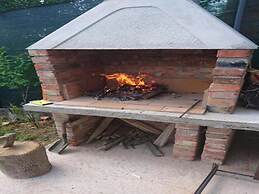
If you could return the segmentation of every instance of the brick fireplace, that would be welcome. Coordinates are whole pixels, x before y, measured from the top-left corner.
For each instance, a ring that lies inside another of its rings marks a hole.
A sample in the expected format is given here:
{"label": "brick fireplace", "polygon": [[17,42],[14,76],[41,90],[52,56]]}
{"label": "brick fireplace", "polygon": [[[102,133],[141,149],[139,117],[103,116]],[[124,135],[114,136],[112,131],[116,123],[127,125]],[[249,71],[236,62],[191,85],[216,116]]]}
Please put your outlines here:
{"label": "brick fireplace", "polygon": [[148,73],[158,83],[166,86],[169,92],[186,93],[198,93],[203,94],[206,89],[208,110],[214,112],[232,113],[236,105],[237,101],[252,54],[252,50],[155,50],[142,50],[120,51],[87,51],[65,50],[61,51],[41,50],[29,50],[42,85],[43,98],[52,101],[60,101],[75,98],[84,95],[88,91],[95,91],[100,89],[105,86],[105,80],[100,77],[101,74],[109,74],[118,72],[122,72],[132,74],[137,74],[140,72]]}
{"label": "brick fireplace", "polygon": [[[177,0],[173,2],[167,0],[157,1],[123,1],[119,3],[113,0],[105,2],[28,48],[33,61],[42,86],[43,99],[54,102],[54,109],[48,109],[53,115],[59,135],[65,122],[70,144],[77,145],[87,140],[89,129],[96,127],[101,120],[107,117],[150,121],[150,125],[154,122],[159,122],[170,126],[175,123],[175,136],[174,157],[190,160],[194,160],[202,154],[202,159],[214,160],[221,164],[224,160],[234,133],[232,129],[218,128],[198,124],[184,123],[180,119],[185,113],[205,115],[205,111],[228,114],[234,112],[237,102],[253,52],[257,47],[256,45],[203,10],[191,1],[183,0]],[[97,100],[87,94],[101,90],[107,86],[107,82],[102,75],[114,74],[115,73],[124,73],[130,75],[136,75],[140,73],[148,74],[156,84],[166,87],[166,94],[162,94],[146,100],[120,102],[112,99]],[[191,18],[183,15],[187,13],[195,13]],[[161,128],[161,133],[168,128]],[[160,127],[163,125],[153,124]]]}

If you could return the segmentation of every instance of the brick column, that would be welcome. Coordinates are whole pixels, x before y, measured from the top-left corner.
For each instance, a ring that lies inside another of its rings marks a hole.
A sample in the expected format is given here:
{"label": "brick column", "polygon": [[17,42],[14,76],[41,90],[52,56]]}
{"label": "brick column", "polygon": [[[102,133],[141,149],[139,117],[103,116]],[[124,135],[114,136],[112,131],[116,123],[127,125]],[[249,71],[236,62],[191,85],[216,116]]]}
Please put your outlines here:
{"label": "brick column", "polygon": [[180,159],[189,160],[191,161],[196,159],[200,154],[201,153],[204,136],[203,128],[197,125],[181,124],[176,124],[175,129],[176,127],[175,139],[175,143],[173,149],[173,157]]}
{"label": "brick column", "polygon": [[50,52],[46,50],[29,50],[29,53],[33,62],[38,76],[41,83],[42,92],[44,101],[45,100],[54,101],[61,101],[64,99],[62,93],[62,89],[61,89],[57,79],[56,74],[53,63],[51,63],[50,58]]}
{"label": "brick column", "polygon": [[70,121],[71,117],[70,115],[64,114],[53,113],[53,118],[55,122],[56,129],[59,137],[62,137],[63,127],[64,124],[66,128],[67,137],[69,141],[70,144],[76,145],[77,144],[75,140],[74,136],[71,129],[67,129],[66,124],[67,123]]}
{"label": "brick column", "polygon": [[248,65],[249,65],[252,54],[252,50],[219,50],[217,55],[218,59],[216,63],[216,66],[213,72],[213,82],[210,86],[208,90],[208,94],[207,105],[209,111],[213,112],[228,113],[232,113],[235,109],[240,92],[242,88],[247,69]]}
{"label": "brick column", "polygon": [[206,139],[204,149],[202,155],[202,160],[206,160],[207,161],[216,163],[221,164],[223,164],[226,158],[228,152],[231,145],[234,134],[234,132],[232,129],[222,128],[213,128],[209,127],[206,132]]}

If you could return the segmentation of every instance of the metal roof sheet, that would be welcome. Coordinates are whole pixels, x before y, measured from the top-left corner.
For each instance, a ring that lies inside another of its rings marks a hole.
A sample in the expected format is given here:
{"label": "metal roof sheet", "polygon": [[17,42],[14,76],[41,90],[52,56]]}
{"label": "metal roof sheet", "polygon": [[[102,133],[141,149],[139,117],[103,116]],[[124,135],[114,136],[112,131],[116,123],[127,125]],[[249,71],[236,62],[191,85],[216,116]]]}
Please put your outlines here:
{"label": "metal roof sheet", "polygon": [[107,0],[83,14],[62,27],[29,47],[28,49],[257,49],[257,45],[229,26],[190,0]]}

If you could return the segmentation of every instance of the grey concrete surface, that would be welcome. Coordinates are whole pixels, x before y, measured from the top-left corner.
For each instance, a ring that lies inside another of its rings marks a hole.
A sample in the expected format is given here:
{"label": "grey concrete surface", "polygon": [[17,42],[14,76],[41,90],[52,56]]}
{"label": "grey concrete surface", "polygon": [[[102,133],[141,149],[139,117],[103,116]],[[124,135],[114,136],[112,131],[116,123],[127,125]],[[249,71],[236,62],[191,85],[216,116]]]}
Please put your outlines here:
{"label": "grey concrete surface", "polygon": [[98,5],[39,41],[27,49],[257,49],[257,45],[252,42],[235,30],[191,1],[187,0],[109,0]]}
{"label": "grey concrete surface", "polygon": [[[154,157],[144,145],[139,146],[135,149],[125,150],[121,145],[107,152],[99,151],[95,149],[96,145],[84,145],[79,147],[69,147],[66,153],[59,155],[47,152],[53,166],[52,170],[47,174],[40,177],[29,179],[17,180],[8,178],[0,172],[0,194],[123,194],[190,194],[194,192],[197,187],[211,169],[211,165],[200,161],[189,162],[176,160],[171,157],[172,146],[168,146],[163,150],[167,156],[160,158]],[[216,175],[203,193],[208,194],[254,194],[259,193],[259,182],[248,179],[242,179],[239,177],[235,177]]]}

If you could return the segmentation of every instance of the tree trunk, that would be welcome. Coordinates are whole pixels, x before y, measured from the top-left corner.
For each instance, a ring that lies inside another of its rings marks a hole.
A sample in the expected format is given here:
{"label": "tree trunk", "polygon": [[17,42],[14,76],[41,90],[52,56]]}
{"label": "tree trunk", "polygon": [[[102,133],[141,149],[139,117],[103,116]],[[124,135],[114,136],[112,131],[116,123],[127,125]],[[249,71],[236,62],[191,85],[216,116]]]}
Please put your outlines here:
{"label": "tree trunk", "polygon": [[48,172],[51,168],[51,164],[50,164],[46,154],[45,148],[40,144],[35,142],[15,142],[14,146],[6,148],[0,148],[0,170],[6,175],[12,178],[28,178],[42,175]]}

